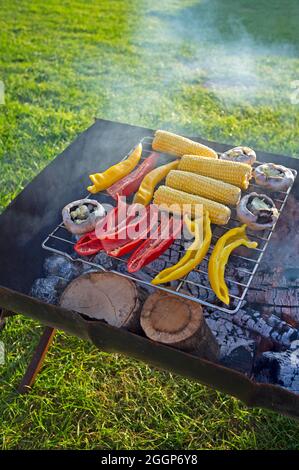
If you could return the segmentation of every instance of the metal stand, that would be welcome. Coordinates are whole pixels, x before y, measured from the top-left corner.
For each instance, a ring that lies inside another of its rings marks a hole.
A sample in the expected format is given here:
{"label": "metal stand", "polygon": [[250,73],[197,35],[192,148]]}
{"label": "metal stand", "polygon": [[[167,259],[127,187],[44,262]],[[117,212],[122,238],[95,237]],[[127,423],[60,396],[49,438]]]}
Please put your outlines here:
{"label": "metal stand", "polygon": [[0,332],[5,328],[6,322],[5,316],[5,312],[4,310],[0,310]]}
{"label": "metal stand", "polygon": [[[56,331],[57,330],[51,327],[45,327],[44,331],[40,338],[39,342],[35,350],[32,358],[29,364],[20,384],[18,388],[18,392],[22,394],[29,392],[35,381],[36,377],[40,370],[43,364],[46,355],[53,340]],[[0,308],[0,332],[5,328],[7,316],[8,317],[15,315],[15,313]]]}
{"label": "metal stand", "polygon": [[6,318],[14,315],[16,314],[7,310],[3,309],[0,308],[0,332],[5,328],[6,322]]}
{"label": "metal stand", "polygon": [[53,340],[54,336],[56,332],[56,329],[49,327],[45,327],[44,331],[35,350],[32,358],[29,364],[21,382],[18,388],[18,391],[21,395],[29,392],[35,381],[36,377],[40,370],[43,364],[46,355]]}

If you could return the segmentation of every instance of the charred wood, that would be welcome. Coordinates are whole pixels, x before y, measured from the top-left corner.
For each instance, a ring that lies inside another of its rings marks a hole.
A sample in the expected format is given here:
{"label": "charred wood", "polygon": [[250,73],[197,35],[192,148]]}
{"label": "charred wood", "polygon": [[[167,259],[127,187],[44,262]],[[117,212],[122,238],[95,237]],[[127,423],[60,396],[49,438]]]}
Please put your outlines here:
{"label": "charred wood", "polygon": [[232,368],[244,373],[249,376],[251,375],[256,352],[256,341],[252,339],[247,331],[234,324],[228,319],[219,317],[216,313],[212,313],[206,317],[206,321],[215,336],[220,348],[220,362],[224,365]]}

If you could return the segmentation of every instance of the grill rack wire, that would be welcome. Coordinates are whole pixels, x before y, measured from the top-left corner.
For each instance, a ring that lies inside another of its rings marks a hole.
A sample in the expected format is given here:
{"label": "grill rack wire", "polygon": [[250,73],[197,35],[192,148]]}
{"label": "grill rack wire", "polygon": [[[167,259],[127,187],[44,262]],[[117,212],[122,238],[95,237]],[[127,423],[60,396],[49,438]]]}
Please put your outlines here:
{"label": "grill rack wire", "polygon": [[[227,226],[213,226],[213,234],[212,243],[208,254],[200,265],[185,277],[170,283],[170,287],[164,286],[153,286],[150,281],[161,269],[152,268],[151,265],[145,267],[138,273],[131,274],[126,271],[127,256],[120,258],[112,258],[121,266],[121,271],[107,268],[97,262],[92,261],[94,257],[80,257],[74,252],[73,247],[76,242],[71,234],[67,231],[62,221],[46,238],[42,244],[42,248],[53,253],[67,257],[70,261],[83,263],[91,268],[104,271],[110,271],[153,289],[159,289],[196,302],[208,307],[227,313],[235,313],[240,309],[275,228],[277,221],[271,229],[258,232],[246,230],[250,239],[257,240],[259,244],[257,248],[248,250],[244,248],[245,254],[232,253],[225,272],[230,272],[225,279],[230,289],[230,305],[226,306],[217,299],[210,286],[206,267],[210,252],[218,238],[226,231],[240,224],[235,215],[235,209],[231,207],[232,214]],[[291,190],[292,186],[285,192],[270,193],[252,182],[246,191],[242,191],[242,196],[252,191],[269,194],[274,201],[280,215],[284,208]],[[171,251],[176,251],[178,255],[184,250],[183,246],[184,240],[177,241],[159,258],[164,268],[174,264],[170,255]],[[152,152],[152,136],[146,136],[141,141],[143,147],[142,160]],[[89,194],[81,197],[88,198],[94,198],[104,204],[113,202],[112,198],[105,191],[93,196]],[[161,159],[170,160],[170,156],[161,153]],[[258,160],[253,166],[261,164]],[[291,169],[296,177],[296,170]],[[122,160],[128,157],[126,155]]]}

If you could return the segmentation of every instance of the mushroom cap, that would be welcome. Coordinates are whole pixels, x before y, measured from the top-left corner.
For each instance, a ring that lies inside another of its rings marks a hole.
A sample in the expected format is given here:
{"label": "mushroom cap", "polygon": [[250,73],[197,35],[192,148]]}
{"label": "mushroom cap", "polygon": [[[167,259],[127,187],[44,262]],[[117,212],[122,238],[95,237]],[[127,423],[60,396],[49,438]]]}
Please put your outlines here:
{"label": "mushroom cap", "polygon": [[[247,224],[248,228],[255,230],[261,230],[270,229],[278,219],[278,211],[272,199],[268,196],[264,194],[260,194],[253,192],[244,196],[241,200],[236,209],[238,219],[243,223]],[[272,216],[271,214],[272,221],[267,223],[261,223],[257,222],[258,216],[254,214],[249,210],[248,206],[249,200],[255,197],[262,199],[271,206],[272,212]]]}
{"label": "mushroom cap", "polygon": [[256,161],[256,154],[254,150],[249,147],[245,146],[239,146],[228,150],[222,154],[220,155],[220,159],[239,162],[244,163],[251,165]]}
{"label": "mushroom cap", "polygon": [[[293,173],[290,169],[283,166],[272,163],[265,163],[258,166],[254,169],[253,174],[256,184],[274,191],[285,191],[293,184],[295,177]],[[267,174],[267,169],[268,171],[275,170],[279,170],[282,174],[275,175]]]}
{"label": "mushroom cap", "polygon": [[[65,206],[62,211],[62,216],[64,224],[67,230],[72,233],[77,235],[81,235],[88,232],[94,230],[98,221],[105,216],[106,212],[104,208],[98,201],[89,199],[83,199],[74,201]],[[77,224],[72,220],[71,215],[71,210],[82,205],[91,205],[95,207],[95,211],[89,214],[88,218],[81,223]]]}

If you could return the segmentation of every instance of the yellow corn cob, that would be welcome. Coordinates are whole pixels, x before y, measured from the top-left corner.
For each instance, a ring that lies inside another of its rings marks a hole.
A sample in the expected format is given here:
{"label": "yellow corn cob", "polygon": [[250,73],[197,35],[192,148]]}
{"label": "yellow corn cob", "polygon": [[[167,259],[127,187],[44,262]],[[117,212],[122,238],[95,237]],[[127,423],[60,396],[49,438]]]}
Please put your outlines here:
{"label": "yellow corn cob", "polygon": [[220,203],[231,205],[237,205],[240,200],[241,194],[241,190],[237,187],[219,180],[189,172],[177,170],[173,170],[166,176],[166,186],[192,194],[204,197]]}
{"label": "yellow corn cob", "polygon": [[[165,186],[160,186],[156,191],[154,195],[154,203],[159,206],[163,206],[162,208],[171,212],[183,212],[195,217],[196,207],[198,205],[203,205],[204,209],[208,210],[212,224],[225,225],[229,220],[231,213],[229,208],[217,202],[198,196],[194,195]],[[177,205],[178,210],[173,207],[168,207],[172,205]]]}
{"label": "yellow corn cob", "polygon": [[224,182],[232,184],[244,190],[248,188],[250,178],[252,169],[250,165],[244,163],[222,160],[217,160],[204,157],[189,155],[184,155],[180,161],[178,168],[179,170],[188,171],[205,176],[224,181]]}
{"label": "yellow corn cob", "polygon": [[212,158],[217,159],[218,157],[217,153],[212,149],[204,145],[181,136],[165,131],[161,130],[157,130],[152,144],[153,149],[160,152],[172,154],[178,156],[182,156],[186,154],[198,155]]}

